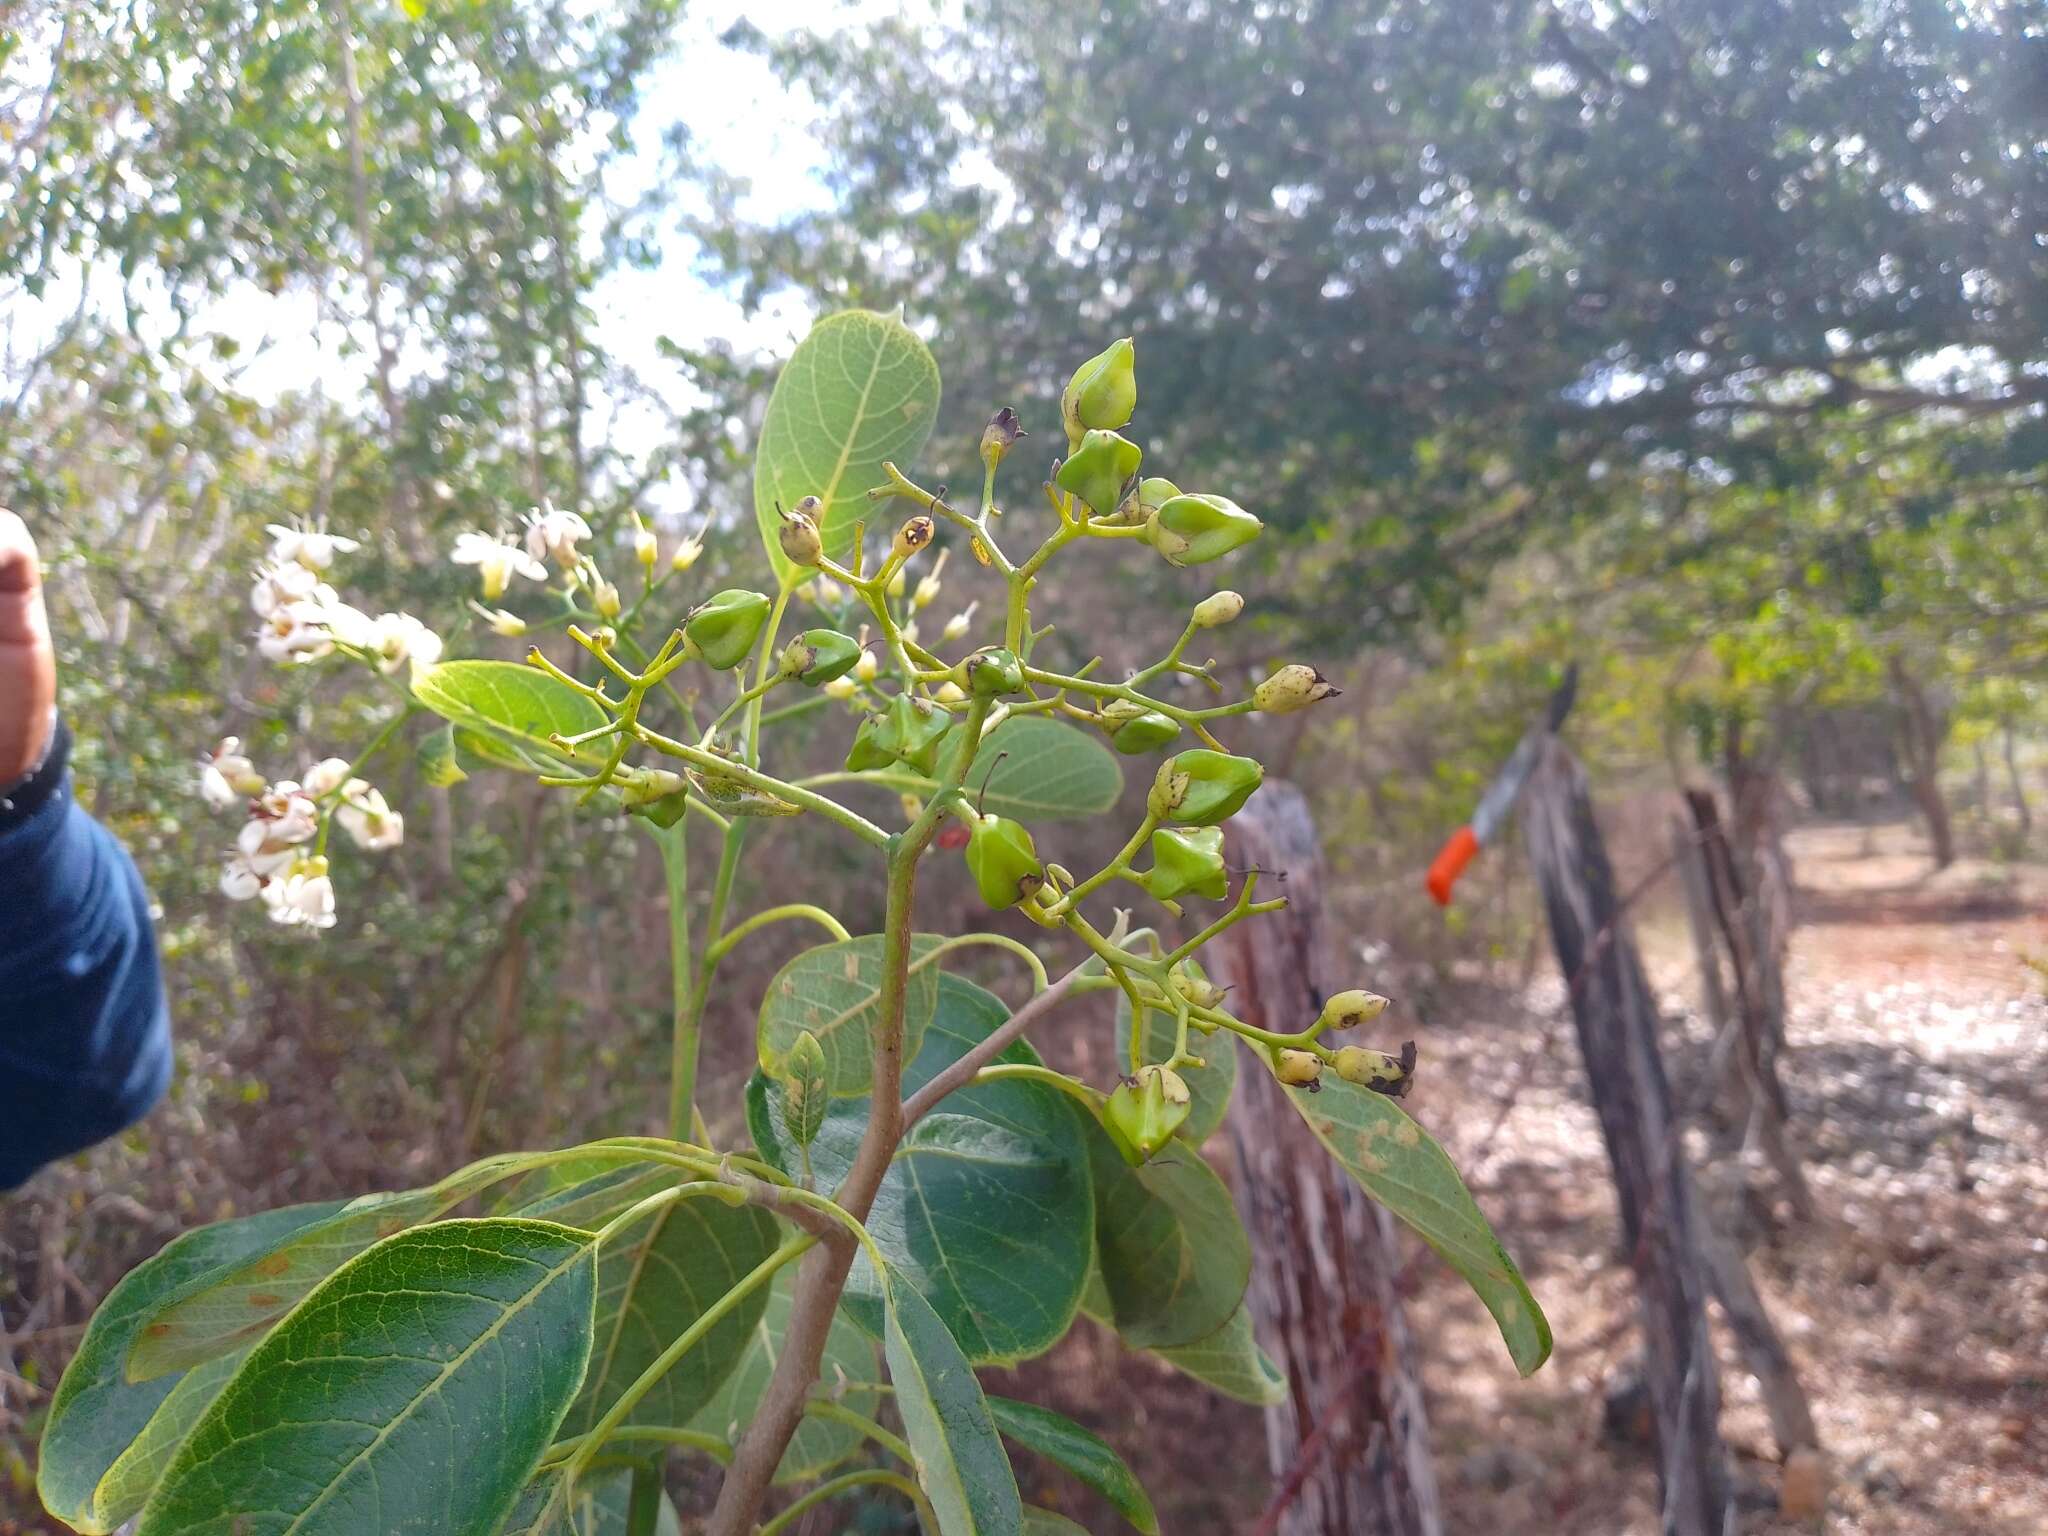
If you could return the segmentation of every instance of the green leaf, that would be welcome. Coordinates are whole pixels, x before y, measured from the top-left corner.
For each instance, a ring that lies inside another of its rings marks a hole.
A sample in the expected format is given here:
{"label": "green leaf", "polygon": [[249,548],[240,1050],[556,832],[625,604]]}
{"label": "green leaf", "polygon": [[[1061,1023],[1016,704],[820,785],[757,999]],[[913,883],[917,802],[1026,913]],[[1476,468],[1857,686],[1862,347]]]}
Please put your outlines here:
{"label": "green leaf", "polygon": [[1194,1343],[1221,1328],[1243,1299],[1250,1275],[1250,1245],[1227,1188],[1195,1148],[1172,1148],[1136,1169],[1128,1166],[1099,1126],[1090,1121],[1084,1132],[1095,1182],[1097,1259],[1115,1329],[1132,1346],[1153,1348]]}
{"label": "green leaf", "polygon": [[[775,1275],[765,1309],[752,1328],[744,1351],[718,1392],[687,1427],[734,1442],[751,1421],[778,1360],[791,1308],[795,1268],[789,1265]],[[870,1385],[848,1385],[836,1401],[871,1418],[880,1399],[873,1387],[879,1367],[873,1342],[842,1311],[834,1315],[821,1364],[821,1391],[836,1394],[844,1383]],[[776,1471],[777,1483],[803,1482],[822,1475],[861,1447],[865,1440],[860,1431],[844,1423],[808,1416],[802,1419]]]}
{"label": "green leaf", "polygon": [[357,1536],[365,1532],[434,1531],[440,1536],[490,1536],[502,1523],[574,1397],[589,1357],[597,1265],[590,1235],[548,1223],[495,1218],[440,1223],[403,1232],[369,1249],[323,1282],[254,1350],[187,1438],[141,1517],[137,1536]]}
{"label": "green leaf", "polygon": [[112,1532],[133,1510],[114,1509],[101,1487],[111,1468],[150,1424],[179,1383],[173,1375],[138,1383],[127,1379],[123,1363],[142,1326],[161,1304],[198,1278],[265,1251],[290,1234],[316,1224],[340,1210],[345,1202],[334,1201],[294,1206],[207,1225],[182,1234],[120,1280],[95,1312],[53,1396],[38,1456],[38,1490],[46,1510],[82,1533]]}
{"label": "green leaf", "polygon": [[1446,1153],[1390,1097],[1347,1083],[1326,1072],[1322,1090],[1313,1095],[1291,1090],[1286,1095],[1312,1131],[1368,1193],[1423,1237],[1473,1288],[1495,1319],[1518,1370],[1525,1376],[1539,1368],[1552,1350],[1550,1326],[1516,1266],[1499,1243]]}
{"label": "green leaf", "polygon": [[281,1230],[269,1244],[192,1276],[174,1291],[159,1296],[126,1353],[126,1373],[137,1383],[190,1367],[241,1347],[267,1330],[322,1279],[371,1244],[418,1223],[434,1219],[491,1184],[529,1167],[536,1154],[511,1154],[479,1160],[425,1190],[364,1196],[321,1220]]}
{"label": "green leaf", "polygon": [[[1189,1089],[1191,1101],[1189,1117],[1175,1134],[1197,1148],[1220,1127],[1226,1115],[1238,1072],[1238,1049],[1232,1034],[1220,1029],[1206,1038],[1191,1034],[1190,1048],[1207,1063],[1201,1067],[1184,1065],[1175,1069]],[[1148,1009],[1143,1051],[1147,1061],[1164,1063],[1172,1056],[1176,1043],[1176,1025],[1171,1013]],[[1128,997],[1118,988],[1115,1017],[1116,1061],[1126,1070],[1130,1058],[1131,1010]]]}
{"label": "green leaf", "polygon": [[[549,1471],[528,1482],[499,1536],[626,1536],[633,1469],[627,1465],[592,1469],[579,1479],[573,1491],[558,1498],[559,1472]],[[660,1499],[654,1536],[680,1536],[680,1523],[674,1507],[664,1490]]]}
{"label": "green leaf", "polygon": [[419,703],[459,728],[461,746],[478,756],[495,760],[499,766],[530,767],[535,758],[550,764],[561,761],[564,755],[549,743],[550,734],[572,735],[602,726],[607,718],[598,705],[535,667],[506,661],[469,659],[445,662],[414,672],[411,691]]}
{"label": "green leaf", "polygon": [[[774,1219],[763,1210],[702,1198],[676,1201],[651,1212],[608,1237],[600,1263],[593,1351],[588,1376],[566,1422],[569,1434],[587,1432],[672,1340],[776,1250],[778,1235]],[[683,1427],[709,1401],[746,1348],[748,1336],[766,1304],[765,1290],[758,1288],[741,1301],[662,1377],[627,1419],[627,1423]]]}
{"label": "green leaf", "polygon": [[1021,1536],[1023,1511],[1014,1477],[974,1371],[951,1333],[914,1285],[891,1269],[884,1277],[886,1308],[884,1347],[896,1404],[915,1458],[918,1481],[932,1504],[941,1536]]}
{"label": "green leaf", "polygon": [[[982,810],[1024,821],[1082,820],[1113,810],[1123,790],[1123,770],[1117,757],[1097,735],[1039,715],[1010,717],[985,739],[977,755],[977,768],[973,776],[973,800]],[[862,775],[884,787],[927,793],[937,787],[936,781],[898,767]],[[938,749],[941,764],[951,759],[953,737],[949,734]],[[988,790],[984,796],[979,784],[986,773]]]}
{"label": "green leaf", "polygon": [[883,461],[912,465],[933,429],[940,397],[940,373],[926,345],[898,318],[867,311],[845,311],[818,320],[784,366],[765,409],[755,461],[754,508],[765,549],[780,580],[787,585],[796,569],[779,547],[777,503],[789,509],[808,494],[825,502],[818,520],[827,554],[839,559],[850,553],[855,523],[890,528],[891,506],[874,507],[864,493],[884,482]]}
{"label": "green leaf", "polygon": [[446,788],[465,781],[468,776],[462,767],[456,741],[456,731],[453,724],[448,724],[422,738],[416,750],[416,758],[422,777],[430,786]]}
{"label": "green leaf", "polygon": [[1026,1506],[1023,1511],[1023,1521],[1022,1530],[1025,1536],[1087,1536],[1086,1529],[1064,1516],[1037,1506]]}
{"label": "green leaf", "polygon": [[1288,1387],[1286,1375],[1257,1343],[1248,1308],[1241,1304],[1221,1330],[1190,1345],[1164,1347],[1155,1352],[1161,1359],[1234,1400],[1268,1407],[1285,1400]]}
{"label": "green leaf", "polygon": [[[867,1223],[893,1268],[923,1292],[969,1357],[980,1363],[1015,1361],[1047,1350],[1070,1326],[1089,1269],[1093,1207],[1078,1118],[1060,1092],[1037,1082],[1001,1081],[960,1089],[914,1127],[883,1181]],[[945,975],[932,1022],[903,1076],[904,1093],[913,1092],[1001,1024],[1008,1014],[1000,1000],[971,983]],[[849,1168],[866,1122],[868,1101],[834,1099],[810,1156],[819,1186],[833,1188]],[[780,1127],[781,1085],[758,1073],[748,1087],[748,1123],[763,1157],[793,1174],[801,1161]],[[843,1305],[860,1325],[878,1334],[881,1327],[880,1283],[864,1255],[853,1264]],[[1040,1062],[1028,1043],[1019,1041],[998,1055],[998,1062]]]}
{"label": "green leaf", "polygon": [[816,1138],[822,1126],[830,1097],[826,1062],[822,1048],[814,1035],[807,1030],[799,1034],[787,1060],[788,1074],[783,1085],[783,1125],[791,1140],[798,1146],[807,1148]]}
{"label": "green leaf", "polygon": [[96,1506],[114,1521],[124,1520],[142,1509],[187,1435],[236,1373],[256,1342],[252,1341],[241,1350],[211,1359],[177,1376],[171,1392],[135,1440],[110,1467],[98,1491]]}
{"label": "green leaf", "polygon": [[1057,1412],[1032,1404],[994,1396],[988,1398],[989,1411],[999,1431],[1007,1438],[1051,1460],[1087,1486],[1095,1489],[1144,1536],[1158,1536],[1158,1519],[1148,1495],[1122,1458],[1101,1437]]}
{"label": "green leaf", "polygon": [[645,1197],[688,1181],[691,1175],[670,1165],[623,1162],[600,1154],[588,1159],[554,1164],[538,1169],[520,1181],[488,1208],[492,1215],[517,1215],[592,1231]]}
{"label": "green leaf", "polygon": [[[770,983],[761,1005],[757,1029],[757,1052],[762,1069],[774,1078],[788,1077],[787,1057],[801,1035],[811,1033],[822,1048],[832,1095],[864,1095],[872,1086],[871,1032],[877,1019],[884,966],[881,935],[868,935],[807,950],[788,962]],[[915,1056],[936,1005],[939,979],[935,966],[913,967],[906,987],[903,1024],[905,1057]],[[912,959],[927,954],[941,941],[931,935],[912,936]]]}

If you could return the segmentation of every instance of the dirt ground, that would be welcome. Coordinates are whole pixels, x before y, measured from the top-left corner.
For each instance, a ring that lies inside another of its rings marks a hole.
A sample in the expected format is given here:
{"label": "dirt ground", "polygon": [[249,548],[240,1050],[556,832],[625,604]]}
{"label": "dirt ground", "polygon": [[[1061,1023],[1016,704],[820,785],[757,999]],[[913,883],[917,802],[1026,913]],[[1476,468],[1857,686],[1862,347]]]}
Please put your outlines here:
{"label": "dirt ground", "polygon": [[[1803,828],[1789,843],[1802,898],[1791,963],[1789,1049],[1780,1062],[1820,1219],[1795,1225],[1763,1169],[1723,1163],[1705,1176],[1710,1189],[1740,1187],[1752,1272],[1801,1370],[1833,1473],[1826,1529],[1842,1536],[2015,1536],[2048,1533],[2048,985],[2022,957],[2048,958],[2048,865],[1961,864],[1937,876],[1907,827]],[[1643,1452],[1603,1438],[1603,1399],[1634,1354],[1633,1290],[1618,1256],[1612,1189],[1596,1125],[1583,1095],[1575,1039],[1546,952],[1526,993],[1463,987],[1417,1007],[1426,1074],[1409,1105],[1446,1144],[1523,1267],[1556,1328],[1555,1358],[1531,1381],[1517,1381],[1490,1322],[1462,1285],[1420,1247],[1406,1271],[1410,1323],[1419,1341],[1448,1530],[1461,1536],[1634,1536],[1655,1531],[1655,1477]],[[1129,1454],[1173,1534],[1211,1536],[1254,1530],[1272,1487],[1260,1413],[1222,1400],[1084,1327],[1049,1358],[991,1378],[991,1388],[1044,1401],[1099,1429]],[[1666,880],[1635,909],[1635,925],[1666,1008],[1668,1064],[1681,1102],[1705,1053],[1691,953]],[[1734,1451],[1746,1533],[1810,1530],[1776,1518],[1780,1468],[1755,1388],[1722,1336],[1724,1430]],[[1123,1527],[1054,1469],[1019,1455],[1024,1493],[1104,1534]],[[0,1477],[0,1536],[49,1529],[17,1501],[26,1464]],[[804,1536],[897,1529],[880,1511],[842,1512],[803,1527]]]}

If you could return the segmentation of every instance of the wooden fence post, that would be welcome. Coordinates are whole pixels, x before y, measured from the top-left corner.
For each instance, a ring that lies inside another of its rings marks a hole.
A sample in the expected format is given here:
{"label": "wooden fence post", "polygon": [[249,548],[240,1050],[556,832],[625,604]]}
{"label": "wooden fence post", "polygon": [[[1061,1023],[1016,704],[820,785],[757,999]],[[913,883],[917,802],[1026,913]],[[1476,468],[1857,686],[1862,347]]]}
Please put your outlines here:
{"label": "wooden fence post", "polygon": [[1723,1536],[1733,1522],[1726,1454],[1719,1432],[1719,1381],[1704,1310],[1711,1282],[1703,1266],[1696,1195],[1688,1174],[1659,1046],[1655,1005],[1636,950],[1618,907],[1612,869],[1596,822],[1583,769],[1556,739],[1548,740],[1520,802],[1524,829],[1572,1008],[1591,1093],[1615,1176],[1624,1245],[1637,1278],[1646,1376],[1657,1440],[1664,1536]]}
{"label": "wooden fence post", "polygon": [[[1267,1071],[1242,1072],[1226,1123],[1237,1162],[1236,1196],[1257,1255],[1247,1299],[1258,1335],[1288,1372],[1289,1398],[1266,1412],[1269,1463],[1282,1492],[1262,1529],[1284,1536],[1440,1536],[1442,1522],[1416,1361],[1394,1280],[1399,1264],[1392,1219],[1362,1195],[1307,1129]],[[1289,897],[1287,910],[1232,929],[1204,948],[1212,978],[1232,988],[1232,1008],[1245,1021],[1272,1029],[1296,1029],[1319,1013],[1324,998],[1355,980],[1335,974],[1323,897],[1323,868],[1306,800],[1293,784],[1271,779],[1226,829],[1234,865],[1255,865],[1277,879],[1260,890]]]}

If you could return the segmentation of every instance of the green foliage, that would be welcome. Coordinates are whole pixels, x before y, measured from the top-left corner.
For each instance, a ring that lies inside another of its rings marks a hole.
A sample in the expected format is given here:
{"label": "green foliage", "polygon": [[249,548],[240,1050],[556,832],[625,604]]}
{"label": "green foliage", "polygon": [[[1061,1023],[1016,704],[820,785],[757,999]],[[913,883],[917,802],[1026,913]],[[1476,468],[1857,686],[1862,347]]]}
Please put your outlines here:
{"label": "green foliage", "polygon": [[919,1481],[933,1505],[941,1536],[1013,1536],[1022,1530],[1022,1512],[1015,1480],[974,1371],[951,1332],[916,1287],[905,1283],[891,1268],[882,1277],[886,1307],[885,1352],[906,1434],[919,1466]]}
{"label": "green foliage", "polygon": [[472,749],[497,765],[526,770],[560,761],[561,754],[550,744],[554,735],[570,736],[603,726],[606,717],[598,705],[548,676],[527,666],[492,660],[465,660],[440,663],[415,674],[411,691],[420,704],[459,728]]}
{"label": "green foliage", "polygon": [[[771,982],[763,998],[757,1029],[757,1050],[763,1072],[786,1078],[788,1055],[806,1034],[821,1048],[827,1091],[834,1095],[860,1095],[872,1086],[870,1042],[879,1014],[885,969],[883,935],[871,935],[808,950],[789,961]],[[903,992],[902,1019],[905,1052],[914,1056],[938,1005],[941,976],[935,966],[923,965],[909,971]],[[913,960],[932,951],[939,940],[920,934],[910,941]]]}
{"label": "green foliage", "polygon": [[1149,1497],[1120,1457],[1100,1437],[1053,1410],[1001,1397],[990,1397],[987,1402],[994,1423],[1003,1436],[1047,1458],[1102,1495],[1132,1526],[1147,1536],[1158,1536],[1158,1521]]}
{"label": "green foliage", "polygon": [[[589,1235],[545,1223],[492,1219],[446,1222],[396,1235],[343,1266],[257,1347],[185,1440],[139,1520],[138,1536],[210,1531],[339,1533],[417,1525],[480,1536],[497,1529],[570,1405],[589,1357],[597,1255]],[[493,1426],[489,1436],[464,1432],[482,1421]]]}

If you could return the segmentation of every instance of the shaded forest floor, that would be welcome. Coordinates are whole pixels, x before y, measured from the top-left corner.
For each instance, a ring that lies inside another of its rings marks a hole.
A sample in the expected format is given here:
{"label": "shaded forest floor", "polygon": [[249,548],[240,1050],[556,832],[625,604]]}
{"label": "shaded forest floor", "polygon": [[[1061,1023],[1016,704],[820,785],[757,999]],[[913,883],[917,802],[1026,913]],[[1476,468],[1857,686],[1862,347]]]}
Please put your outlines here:
{"label": "shaded forest floor", "polygon": [[[1827,1527],[1846,1536],[2015,1536],[2048,1531],[2048,986],[2021,958],[2048,955],[2048,865],[1962,864],[1938,876],[1906,827],[1802,828],[1790,841],[1802,898],[1791,966],[1789,1048],[1781,1065],[1821,1219],[1794,1226],[1761,1169],[1723,1161],[1702,1180],[1740,1220],[1754,1276],[1797,1360],[1835,1473]],[[1425,1073],[1410,1106],[1445,1142],[1527,1272],[1557,1331],[1556,1357],[1535,1379],[1519,1383],[1477,1301],[1424,1251],[1407,1266],[1410,1321],[1420,1344],[1449,1531],[1469,1536],[1625,1536],[1654,1531],[1654,1474],[1642,1451],[1603,1437],[1603,1395],[1628,1370],[1634,1348],[1632,1286],[1618,1255],[1611,1185],[1559,985],[1544,954],[1526,994],[1472,986],[1417,999]],[[1261,1416],[1128,1354],[1086,1326],[1052,1355],[991,1384],[1056,1406],[1107,1434],[1135,1462],[1171,1533],[1216,1536],[1253,1530],[1271,1488]],[[1632,914],[1667,1014],[1670,1074],[1683,1102],[1703,1060],[1707,1036],[1680,913],[1664,880]],[[1722,1336],[1724,1417],[1752,1534],[1800,1529],[1776,1518],[1779,1473],[1757,1393]],[[175,1224],[114,1189],[92,1190],[65,1174],[71,1222],[102,1231],[106,1275],[50,1266],[83,1308],[124,1267],[114,1235],[151,1249]],[[55,1529],[35,1516],[29,1449],[38,1392],[10,1427],[0,1413],[0,1536]],[[1018,1457],[1025,1493],[1105,1534],[1122,1527],[1051,1467]],[[220,1162],[218,1127],[168,1135],[151,1169]],[[54,1369],[75,1324],[12,1340],[14,1362]],[[840,1512],[803,1526],[803,1536],[893,1528]],[[272,1126],[297,1092],[290,1073],[264,1074],[275,1094],[260,1120]],[[326,1192],[268,1186],[236,1200],[261,1205]],[[293,1155],[248,1164],[289,1184]]]}

